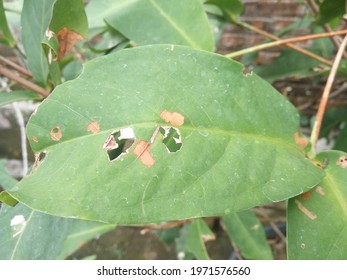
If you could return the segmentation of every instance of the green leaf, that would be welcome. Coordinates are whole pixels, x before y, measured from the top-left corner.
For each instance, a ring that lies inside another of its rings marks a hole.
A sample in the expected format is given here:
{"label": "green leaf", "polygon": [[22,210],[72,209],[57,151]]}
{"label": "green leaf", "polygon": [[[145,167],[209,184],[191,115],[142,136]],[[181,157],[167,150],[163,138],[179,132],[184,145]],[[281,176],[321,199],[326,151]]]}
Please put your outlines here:
{"label": "green leaf", "polygon": [[334,147],[334,149],[342,151],[347,152],[347,121],[346,121],[342,123],[343,128],[340,131],[338,137],[337,135],[336,141]]}
{"label": "green leaf", "polygon": [[84,8],[83,0],[73,0],[75,1],[67,0],[56,0],[54,7],[52,19],[50,23],[50,29],[57,34],[59,31],[65,27],[81,35],[86,39],[88,35],[88,23],[86,14]]}
{"label": "green leaf", "polygon": [[3,4],[3,0],[0,0],[0,32],[2,33],[0,37],[0,41],[1,41],[11,47],[13,47],[16,45],[16,41],[13,37],[10,31],[7,21],[5,13]]}
{"label": "green leaf", "polygon": [[342,18],[342,16],[346,13],[345,0],[326,0],[322,1],[319,7],[319,14],[317,19],[317,23],[320,24],[324,24],[329,22],[337,18]]}
{"label": "green leaf", "polygon": [[209,258],[205,245],[205,242],[211,240],[216,239],[213,233],[202,219],[199,219],[185,225],[182,229],[180,239],[177,246],[178,256],[189,256],[191,253],[196,259],[203,260],[208,260]]}
{"label": "green leaf", "polygon": [[[77,79],[61,85],[42,103],[30,120],[27,129],[28,138],[35,153],[46,151],[46,156],[34,171],[18,184],[18,189],[10,192],[15,198],[35,209],[58,216],[70,216],[119,224],[138,224],[226,214],[275,201],[287,199],[310,189],[321,181],[325,173],[308,159],[293,138],[299,129],[299,119],[296,109],[267,83],[255,75],[243,74],[242,65],[219,55],[180,46],[166,45],[155,45],[124,50],[86,63],[84,71]],[[182,148],[176,152],[168,152],[157,126],[170,126],[161,117],[175,117],[174,121],[180,120],[179,116],[184,117],[184,124],[176,127],[182,138]],[[113,149],[120,149],[119,158],[110,162],[108,152]],[[122,146],[116,148],[114,135],[130,141]],[[153,142],[148,148],[144,141]],[[146,154],[141,147],[147,147]],[[123,133],[117,134],[121,128]]]}
{"label": "green leaf", "polygon": [[4,161],[2,160],[0,160],[0,186],[5,190],[9,190],[14,187],[17,183],[17,179],[16,181],[7,171],[5,167]]}
{"label": "green leaf", "polygon": [[262,225],[256,216],[252,211],[248,210],[224,216],[223,219],[227,232],[230,238],[236,245],[239,248],[241,255],[247,259],[262,260],[272,259],[273,258],[270,246],[267,243],[265,231]]}
{"label": "green leaf", "polygon": [[17,91],[6,92],[0,93],[0,106],[4,106],[4,105],[19,101],[32,100],[39,100],[43,97],[38,94],[28,90],[15,90]]}
{"label": "green leaf", "polygon": [[346,260],[347,256],[347,190],[346,186],[347,178],[347,154],[339,151],[327,151],[320,153],[317,157],[317,161],[323,164],[328,164],[325,170],[327,174],[323,181],[317,187],[302,195],[289,200],[287,214],[288,218],[287,223],[288,245],[288,259],[337,259]]}
{"label": "green leaf", "polygon": [[347,106],[342,106],[344,107],[335,108],[331,108],[326,111],[324,115],[323,123],[322,124],[322,128],[320,132],[320,138],[323,137],[327,138],[328,137],[330,132],[338,126],[338,124],[343,123],[341,122],[347,121]]}
{"label": "green leaf", "polygon": [[212,4],[218,6],[222,11],[226,19],[231,22],[237,22],[238,18],[243,11],[243,5],[241,1],[239,0],[209,0],[205,2],[208,4]]}
{"label": "green leaf", "polygon": [[21,204],[14,207],[10,207],[3,204],[0,210],[0,259],[21,259],[28,260],[65,258],[80,246],[84,242],[104,232],[114,228],[114,225],[107,225],[94,222],[70,219],[56,217],[44,214],[33,210]]}
{"label": "green leaf", "polygon": [[38,83],[39,83],[45,86],[49,70],[48,69],[48,61],[42,47],[41,42],[44,40],[45,34],[52,16],[53,6],[56,0],[26,0],[24,2],[21,20],[22,30],[22,39],[27,59],[28,66],[33,75]]}
{"label": "green leaf", "polygon": [[196,0],[187,1],[183,0],[170,1],[164,0],[123,0],[113,1],[109,0],[97,1],[93,0],[87,7],[87,11],[90,27],[99,27],[104,25],[104,20],[113,27],[138,45],[165,43],[177,44],[190,46],[194,48],[208,50],[213,50],[214,46],[213,37],[209,25],[207,17],[204,11],[202,3]]}

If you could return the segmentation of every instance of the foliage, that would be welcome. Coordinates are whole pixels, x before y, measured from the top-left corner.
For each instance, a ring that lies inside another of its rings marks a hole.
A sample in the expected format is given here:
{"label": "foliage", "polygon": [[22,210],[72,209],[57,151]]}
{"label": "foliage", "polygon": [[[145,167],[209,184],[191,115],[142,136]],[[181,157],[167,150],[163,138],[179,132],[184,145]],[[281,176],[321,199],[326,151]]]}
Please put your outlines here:
{"label": "foliage", "polygon": [[[344,186],[346,179],[346,127],[345,108],[336,110],[343,117],[337,121],[334,112],[328,113],[324,121],[321,135],[326,138],[330,130],[340,125],[342,129],[335,146],[342,151],[326,151],[314,156],[306,153],[313,145],[300,132],[298,111],[268,83],[289,77],[325,77],[327,71],[312,71],[323,63],[291,50],[285,50],[271,65],[254,68],[257,74],[247,73],[243,65],[226,57],[213,53],[217,44],[211,31],[211,10],[220,20],[247,27],[239,19],[244,7],[239,0],[178,1],[152,0],[90,1],[86,8],[81,0],[25,0],[21,14],[21,40],[15,40],[11,33],[2,1],[0,1],[0,19],[1,43],[14,48],[23,43],[27,65],[37,84],[44,90],[52,92],[40,105],[28,122],[27,135],[36,160],[29,174],[18,182],[7,174],[4,166],[0,166],[0,183],[5,190],[0,193],[0,201],[12,206],[0,205],[0,259],[65,259],[84,242],[119,225],[135,225],[182,220],[184,225],[177,229],[164,231],[160,234],[165,242],[175,242],[179,258],[210,259],[204,243],[216,237],[204,218],[219,215],[226,233],[244,259],[273,259],[261,222],[250,208],[288,200],[288,259],[343,259],[347,257],[345,234],[347,197]],[[317,24],[335,24],[342,14],[323,0],[318,17],[308,19],[305,24],[317,30]],[[22,100],[39,100],[34,88],[15,91],[0,95],[0,105]],[[333,45],[326,39],[312,45],[311,51],[330,60],[334,52]]]}

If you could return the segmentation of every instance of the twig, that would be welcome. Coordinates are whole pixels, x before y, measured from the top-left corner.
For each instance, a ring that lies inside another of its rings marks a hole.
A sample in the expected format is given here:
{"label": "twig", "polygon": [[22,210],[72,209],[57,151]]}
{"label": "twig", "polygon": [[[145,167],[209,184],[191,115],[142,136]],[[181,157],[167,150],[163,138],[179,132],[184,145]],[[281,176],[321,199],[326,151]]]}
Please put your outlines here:
{"label": "twig", "polygon": [[285,39],[277,41],[259,45],[241,50],[239,51],[233,52],[225,55],[225,57],[232,58],[240,56],[249,53],[265,49],[271,48],[276,46],[283,45],[290,43],[305,41],[314,39],[318,39],[328,37],[339,35],[343,35],[347,34],[347,30],[340,30],[340,31],[325,33],[315,34],[302,36],[293,38]]}
{"label": "twig", "polygon": [[[323,58],[320,56],[307,50],[295,45],[291,43],[287,43],[286,46],[303,54],[322,63],[327,65],[332,66],[332,62]],[[244,22],[238,22],[237,24],[245,28],[255,32],[273,40],[277,41],[282,39],[269,33],[254,26],[248,24]]]}
{"label": "twig", "polygon": [[[306,0],[306,1],[310,7],[314,14],[315,15],[317,16],[319,14],[319,10],[314,0]],[[331,39],[336,48],[339,49],[340,45],[340,42],[333,37],[331,37]],[[325,24],[324,23],[323,28],[326,32],[332,32],[332,30],[329,25]],[[347,58],[347,55],[345,51],[344,52],[343,54],[344,58]]]}
{"label": "twig", "polygon": [[22,175],[23,177],[27,174],[28,170],[28,156],[27,149],[26,136],[24,119],[22,114],[18,106],[17,102],[15,102],[14,101],[13,106],[16,116],[17,122],[19,126],[20,130],[21,141],[22,159],[23,168],[22,171]]}
{"label": "twig", "polygon": [[4,57],[0,55],[0,62],[4,62],[3,63],[10,66],[17,71],[24,75],[28,77],[32,77],[32,75],[29,71],[13,62]]}
{"label": "twig", "polygon": [[49,96],[50,92],[47,90],[31,82],[16,75],[11,71],[7,69],[0,65],[0,74],[5,76],[12,80],[13,80],[20,84],[24,87],[33,91],[41,95],[46,98],[47,97]]}
{"label": "twig", "polygon": [[314,147],[316,144],[319,137],[320,130],[324,114],[331,89],[341,60],[343,55],[343,53],[347,43],[347,36],[345,36],[344,39],[341,44],[336,55],[333,65],[329,74],[322,96],[317,113],[314,125],[312,131],[310,140],[312,145],[312,148],[309,154],[309,155],[313,157],[314,155]]}

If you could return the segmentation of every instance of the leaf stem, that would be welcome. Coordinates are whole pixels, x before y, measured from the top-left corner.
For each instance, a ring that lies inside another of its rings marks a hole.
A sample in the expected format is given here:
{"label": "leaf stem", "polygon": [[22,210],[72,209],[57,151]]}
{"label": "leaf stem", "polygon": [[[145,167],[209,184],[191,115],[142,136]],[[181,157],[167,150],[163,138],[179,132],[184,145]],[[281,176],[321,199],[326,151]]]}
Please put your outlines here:
{"label": "leaf stem", "polygon": [[33,91],[39,94],[45,98],[49,96],[50,92],[47,90],[21,77],[16,75],[11,71],[7,69],[0,65],[0,74],[20,84],[24,87]]}
{"label": "leaf stem", "polygon": [[314,156],[314,147],[316,144],[319,137],[320,130],[324,114],[331,89],[341,60],[344,52],[344,50],[347,44],[347,35],[346,35],[343,40],[339,48],[334,61],[325,86],[319,106],[316,117],[314,125],[312,131],[310,140],[312,145],[312,148],[309,154],[310,156]]}
{"label": "leaf stem", "polygon": [[225,55],[225,57],[232,58],[234,58],[248,53],[255,52],[261,50],[270,48],[281,45],[285,45],[285,44],[298,42],[310,40],[314,39],[318,39],[328,37],[339,35],[343,35],[347,34],[347,30],[341,30],[339,31],[308,35],[292,38],[280,40],[273,42],[263,44],[248,48],[238,51],[230,53]]}
{"label": "leaf stem", "polygon": [[1,62],[11,67],[20,73],[28,77],[32,77],[32,75],[29,71],[15,63],[8,59],[0,55],[0,64]]}
{"label": "leaf stem", "polygon": [[[322,63],[327,65],[332,66],[332,62],[329,61],[318,55],[300,47],[295,45],[291,43],[287,43],[286,46],[303,54]],[[247,29],[259,34],[276,41],[281,40],[281,38],[271,34],[265,31],[254,26],[248,24],[244,22],[237,22],[237,24]]]}

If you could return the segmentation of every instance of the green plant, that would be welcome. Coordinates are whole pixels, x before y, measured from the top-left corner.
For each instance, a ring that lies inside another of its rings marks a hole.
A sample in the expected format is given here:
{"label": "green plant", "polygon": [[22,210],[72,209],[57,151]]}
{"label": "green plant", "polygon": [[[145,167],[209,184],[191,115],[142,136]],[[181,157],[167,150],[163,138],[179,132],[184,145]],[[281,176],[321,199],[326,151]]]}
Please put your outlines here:
{"label": "green plant", "polygon": [[[84,8],[82,1],[48,0],[33,1],[25,0],[21,16],[23,26],[22,39],[29,68],[37,84],[25,84],[1,68],[1,72],[45,98],[29,121],[26,134],[37,159],[30,173],[17,184],[3,172],[0,178],[5,191],[0,193],[0,200],[13,206],[2,205],[0,212],[0,243],[6,250],[1,251],[0,258],[63,258],[72,252],[81,241],[119,225],[136,225],[183,220],[184,225],[178,234],[177,250],[186,258],[208,259],[203,238],[212,238],[213,234],[202,218],[212,216],[221,216],[227,232],[245,259],[272,259],[261,224],[249,209],[274,202],[288,201],[288,258],[293,259],[343,259],[347,257],[346,233],[347,192],[345,186],[347,175],[347,154],[341,151],[326,151],[316,155],[315,148],[327,99],[347,38],[341,45],[333,65],[318,55],[319,62],[309,63],[309,67],[326,62],[332,68],[310,141],[300,133],[298,110],[257,74],[246,72],[243,65],[229,58],[270,46],[263,45],[223,56],[214,54],[214,42],[205,8],[211,17],[221,17],[247,28],[251,27],[238,20],[243,7],[241,1],[167,1],[163,0],[111,1],[92,1]],[[11,47],[18,47],[8,28],[0,0],[0,27],[4,36],[2,42]],[[38,227],[48,227],[53,231],[40,231],[40,239],[45,240],[31,255],[28,240]],[[21,99],[38,99],[37,94],[15,91],[4,96],[2,104]],[[293,42],[315,37],[332,36],[328,34],[278,41],[269,45],[285,44],[290,47]],[[75,44],[77,56],[87,61],[78,78],[79,60],[67,51]],[[88,232],[71,245],[65,243],[77,232]],[[59,240],[53,243],[49,237],[57,234],[55,228],[64,228],[64,234],[59,234]],[[319,24],[337,20],[329,14],[329,18],[320,17]],[[305,53],[312,58],[317,59],[317,54]],[[30,20],[34,17],[41,17],[37,23]],[[312,75],[311,71],[300,71],[305,75]],[[340,76],[345,77],[344,70],[340,68]],[[292,75],[283,71],[281,77]],[[333,34],[347,34],[345,30]],[[79,42],[83,37],[87,43]]]}

